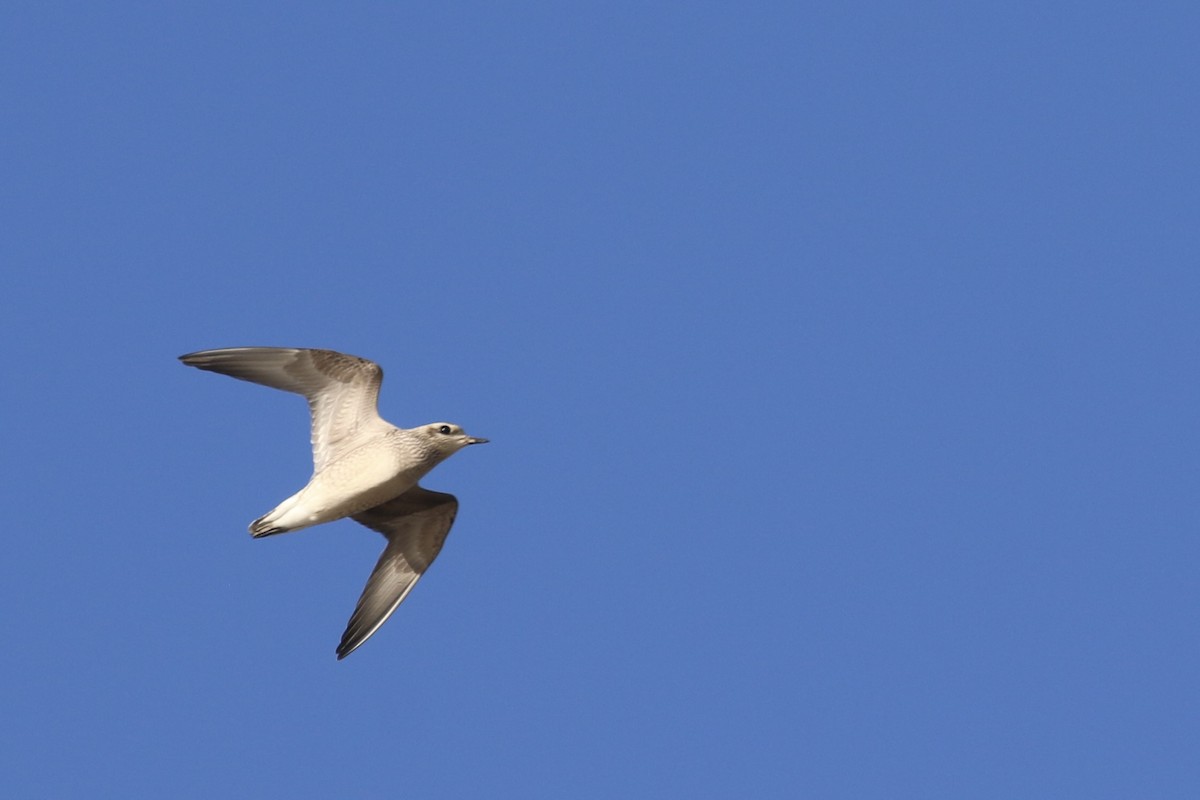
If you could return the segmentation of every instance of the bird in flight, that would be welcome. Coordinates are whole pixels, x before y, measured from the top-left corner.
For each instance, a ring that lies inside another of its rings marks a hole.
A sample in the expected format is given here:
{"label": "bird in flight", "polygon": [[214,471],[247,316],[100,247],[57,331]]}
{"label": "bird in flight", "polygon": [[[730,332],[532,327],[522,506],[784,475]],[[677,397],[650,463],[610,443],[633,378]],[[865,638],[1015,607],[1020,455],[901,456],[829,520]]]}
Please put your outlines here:
{"label": "bird in flight", "polygon": [[459,503],[453,495],[423,489],[417,482],[437,464],[469,445],[487,443],[487,439],[468,436],[457,424],[437,422],[410,429],[398,428],[379,417],[377,405],[383,370],[370,360],[329,350],[262,347],[242,347],[195,352],[179,357],[187,365],[305,396],[312,416],[313,473],[307,485],[248,526],[254,538],[289,532],[347,517],[384,535],[388,542],[367,582],[337,649],[337,659],[343,659],[371,637],[396,609],[437,556],[454,521]]}

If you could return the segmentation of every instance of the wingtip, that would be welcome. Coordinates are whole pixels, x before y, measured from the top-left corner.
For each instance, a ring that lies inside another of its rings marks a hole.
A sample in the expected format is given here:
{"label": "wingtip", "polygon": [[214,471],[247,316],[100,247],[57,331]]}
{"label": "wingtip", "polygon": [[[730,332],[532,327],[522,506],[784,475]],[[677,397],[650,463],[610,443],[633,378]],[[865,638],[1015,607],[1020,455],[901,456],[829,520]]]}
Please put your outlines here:
{"label": "wingtip", "polygon": [[179,361],[186,365],[196,367],[201,367],[206,363],[207,359],[208,351],[196,351],[181,355],[177,357]]}

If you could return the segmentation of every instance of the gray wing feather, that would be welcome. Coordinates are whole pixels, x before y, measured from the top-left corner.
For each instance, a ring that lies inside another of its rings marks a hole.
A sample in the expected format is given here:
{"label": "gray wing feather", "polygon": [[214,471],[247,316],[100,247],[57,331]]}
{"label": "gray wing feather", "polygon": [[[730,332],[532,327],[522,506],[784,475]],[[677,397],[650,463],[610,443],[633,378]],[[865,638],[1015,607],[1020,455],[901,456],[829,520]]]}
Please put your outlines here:
{"label": "gray wing feather", "polygon": [[329,350],[257,347],[241,347],[196,352],[179,357],[183,364],[306,396],[312,417],[312,443],[315,472],[358,443],[361,435],[384,423],[378,415],[377,401],[382,379],[382,368],[366,359]]}
{"label": "gray wing feather", "polygon": [[453,495],[426,490],[417,486],[394,499],[352,517],[355,521],[383,534],[388,542],[371,575],[351,617],[337,649],[338,660],[343,659],[375,633],[402,602],[439,553],[453,523],[458,507],[457,499]]}

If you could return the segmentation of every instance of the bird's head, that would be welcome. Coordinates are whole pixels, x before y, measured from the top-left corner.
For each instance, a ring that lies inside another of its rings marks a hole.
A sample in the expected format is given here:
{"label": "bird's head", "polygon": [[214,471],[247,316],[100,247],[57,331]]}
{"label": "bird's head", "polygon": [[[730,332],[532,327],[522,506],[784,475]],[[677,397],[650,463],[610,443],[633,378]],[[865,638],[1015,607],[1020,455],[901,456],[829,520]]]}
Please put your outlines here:
{"label": "bird's head", "polygon": [[440,459],[444,459],[467,446],[477,444],[487,443],[489,439],[468,436],[461,427],[453,423],[441,422],[436,422],[426,425],[421,429],[423,436]]}

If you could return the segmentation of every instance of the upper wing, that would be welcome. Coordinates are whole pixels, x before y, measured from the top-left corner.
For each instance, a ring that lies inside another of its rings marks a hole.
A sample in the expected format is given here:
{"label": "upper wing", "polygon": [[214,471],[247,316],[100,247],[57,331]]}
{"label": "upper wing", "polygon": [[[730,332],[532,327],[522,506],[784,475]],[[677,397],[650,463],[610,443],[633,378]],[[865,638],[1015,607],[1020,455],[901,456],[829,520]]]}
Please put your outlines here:
{"label": "upper wing", "polygon": [[389,541],[373,571],[350,619],[337,650],[338,660],[342,659],[373,635],[396,609],[439,553],[457,514],[458,502],[453,495],[425,490],[417,485],[400,496],[352,517],[356,521],[383,534]]}
{"label": "upper wing", "polygon": [[203,351],[181,356],[180,360],[187,365],[306,396],[312,416],[312,442],[315,471],[319,471],[355,442],[358,436],[373,424],[382,422],[377,412],[377,399],[382,380],[382,368],[369,360],[328,350],[260,347],[243,347]]}

